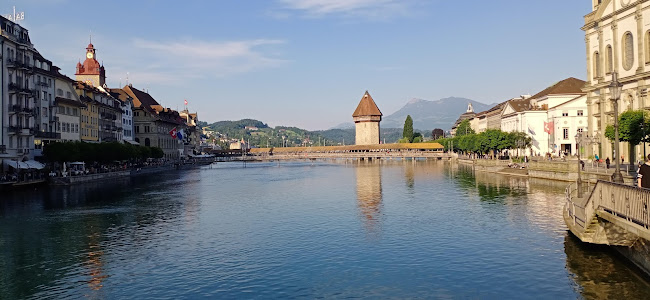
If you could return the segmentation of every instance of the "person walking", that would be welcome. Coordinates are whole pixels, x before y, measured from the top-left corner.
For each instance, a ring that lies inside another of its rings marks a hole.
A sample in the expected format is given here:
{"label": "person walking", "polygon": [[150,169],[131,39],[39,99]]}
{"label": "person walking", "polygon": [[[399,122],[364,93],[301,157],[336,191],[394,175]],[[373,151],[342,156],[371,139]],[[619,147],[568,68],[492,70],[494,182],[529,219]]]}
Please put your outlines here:
{"label": "person walking", "polygon": [[607,169],[611,168],[610,167],[610,160],[608,156],[605,161]]}
{"label": "person walking", "polygon": [[641,188],[650,188],[650,153],[646,158],[646,162],[642,165],[640,167],[638,171],[637,178],[637,186]]}

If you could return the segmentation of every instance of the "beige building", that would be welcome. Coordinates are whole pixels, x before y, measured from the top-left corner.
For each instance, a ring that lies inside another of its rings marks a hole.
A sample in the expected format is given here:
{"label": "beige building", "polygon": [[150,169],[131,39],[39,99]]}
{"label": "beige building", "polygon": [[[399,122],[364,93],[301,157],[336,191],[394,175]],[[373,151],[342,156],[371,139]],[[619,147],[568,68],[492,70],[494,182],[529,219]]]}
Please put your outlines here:
{"label": "beige building", "polygon": [[82,125],[81,127],[81,110],[87,107],[81,102],[79,97],[74,88],[75,81],[68,77],[59,73],[59,69],[55,67],[57,73],[55,77],[55,86],[56,90],[55,95],[56,131],[62,141],[79,141],[81,138]]}
{"label": "beige building", "polygon": [[183,142],[171,136],[170,132],[175,128],[177,132],[186,129],[185,123],[177,111],[162,107],[149,93],[136,89],[131,85],[127,85],[119,91],[112,89],[112,91],[121,94],[127,95],[133,99],[133,118],[135,141],[144,146],[159,147],[163,150],[166,159],[179,159],[181,155],[185,150]]}
{"label": "beige building", "polygon": [[356,135],[355,145],[365,145],[380,144],[380,123],[383,115],[368,92],[366,91],[359,104],[353,114],[353,119],[355,123]]}
{"label": "beige building", "polygon": [[[628,110],[650,109],[650,100],[647,95],[647,90],[650,84],[650,1],[640,0],[592,0],[592,12],[584,16],[585,24],[582,29],[585,33],[587,64],[587,82],[583,89],[587,94],[588,118],[588,127],[589,135],[599,137],[599,143],[592,146],[591,153],[597,154],[601,157],[613,157],[612,144],[604,135],[606,126],[614,123],[613,106],[608,86],[611,82],[613,72],[617,72],[623,86],[618,108],[619,114]],[[627,160],[630,156],[627,144],[621,143],[621,153]],[[638,146],[633,154],[638,159],[643,153],[642,147]]]}

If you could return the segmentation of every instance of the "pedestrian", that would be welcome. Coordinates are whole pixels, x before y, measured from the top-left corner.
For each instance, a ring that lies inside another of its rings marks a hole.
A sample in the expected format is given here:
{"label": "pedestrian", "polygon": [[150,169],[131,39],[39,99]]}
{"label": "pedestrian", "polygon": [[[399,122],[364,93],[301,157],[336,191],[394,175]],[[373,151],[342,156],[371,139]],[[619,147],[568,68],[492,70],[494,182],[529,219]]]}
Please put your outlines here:
{"label": "pedestrian", "polygon": [[637,176],[637,186],[643,188],[650,188],[650,154],[646,157],[646,162],[639,168]]}
{"label": "pedestrian", "polygon": [[610,167],[610,160],[608,156],[605,161],[607,169],[611,168]]}
{"label": "pedestrian", "polygon": [[582,171],[584,171],[585,163],[583,160],[580,160],[581,167]]}
{"label": "pedestrian", "polygon": [[595,161],[598,162],[599,162],[599,157],[597,153],[595,156]]}
{"label": "pedestrian", "polygon": [[624,164],[624,157],[625,156],[621,155],[621,164]]}

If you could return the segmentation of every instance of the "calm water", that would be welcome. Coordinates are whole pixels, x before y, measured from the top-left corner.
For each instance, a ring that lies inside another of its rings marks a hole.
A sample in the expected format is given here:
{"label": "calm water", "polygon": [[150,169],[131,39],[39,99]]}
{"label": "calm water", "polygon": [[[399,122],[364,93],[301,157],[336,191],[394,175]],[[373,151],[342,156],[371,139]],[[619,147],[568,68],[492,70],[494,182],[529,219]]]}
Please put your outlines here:
{"label": "calm water", "polygon": [[389,161],[378,164],[308,162],[247,164],[225,163],[209,168],[168,173],[150,178],[128,179],[107,184],[0,194],[0,299],[83,298],[99,299],[272,298],[527,298],[545,299],[606,298],[647,299],[650,292],[648,280],[608,249],[582,245],[568,233],[561,216],[564,184],[484,174],[438,162]]}

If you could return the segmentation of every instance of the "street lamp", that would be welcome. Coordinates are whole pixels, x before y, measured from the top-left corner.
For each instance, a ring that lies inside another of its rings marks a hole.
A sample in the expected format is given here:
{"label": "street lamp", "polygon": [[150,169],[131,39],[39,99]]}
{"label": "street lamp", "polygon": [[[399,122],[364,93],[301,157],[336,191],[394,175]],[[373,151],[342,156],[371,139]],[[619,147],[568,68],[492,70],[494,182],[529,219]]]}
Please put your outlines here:
{"label": "street lamp", "polygon": [[578,166],[578,174],[576,183],[577,185],[578,198],[582,198],[583,194],[582,188],[581,171],[582,163],[581,165],[580,150],[580,143],[582,139],[582,133],[578,131],[578,132],[575,137],[576,143],[577,156]]}
{"label": "street lamp", "polygon": [[614,107],[614,119],[615,139],[614,143],[615,149],[615,156],[614,154],[615,164],[616,168],[614,173],[611,178],[613,182],[618,183],[623,183],[623,177],[620,171],[619,150],[619,135],[618,112],[618,101],[620,97],[623,84],[618,81],[618,75],[615,70],[612,74],[612,81],[609,86],[610,94]]}

